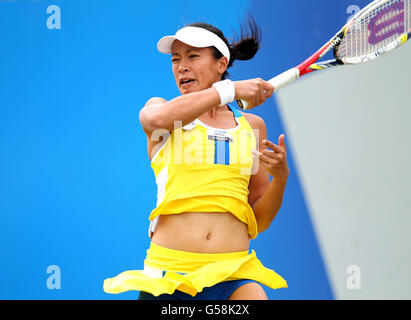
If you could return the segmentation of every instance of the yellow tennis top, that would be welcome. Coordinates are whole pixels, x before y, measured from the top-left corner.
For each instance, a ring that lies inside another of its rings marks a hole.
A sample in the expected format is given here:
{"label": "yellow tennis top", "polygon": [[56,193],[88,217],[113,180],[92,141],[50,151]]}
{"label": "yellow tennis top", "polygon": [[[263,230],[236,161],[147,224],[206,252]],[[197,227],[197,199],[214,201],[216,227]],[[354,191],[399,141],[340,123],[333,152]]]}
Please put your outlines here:
{"label": "yellow tennis top", "polygon": [[[198,120],[172,132],[153,132],[152,138],[157,139],[161,133],[166,135],[158,147],[152,161],[152,165],[158,186],[157,207],[149,214],[152,223],[161,215],[189,212],[229,212],[248,225],[249,238],[255,238],[258,234],[256,221],[253,211],[248,203],[248,186],[253,167],[251,152],[256,146],[256,138],[252,129],[242,114],[232,109],[237,123],[235,128],[225,130],[210,127]],[[175,250],[157,245],[151,241],[144,264],[144,270],[128,270],[104,281],[104,292],[115,294],[131,290],[145,291],[157,296],[161,294],[172,294],[178,290],[194,296],[205,288],[221,282],[242,279],[252,279],[273,289],[287,288],[287,282],[273,270],[266,268],[257,257],[255,252],[246,251],[225,253],[198,253]]]}
{"label": "yellow tennis top", "polygon": [[[187,212],[229,212],[248,225],[248,232],[251,239],[255,239],[258,233],[256,220],[253,211],[248,203],[249,185],[250,176],[253,172],[253,162],[251,151],[256,149],[256,137],[251,127],[243,115],[237,109],[232,109],[237,124],[236,128],[226,129],[213,128],[197,119],[192,123],[174,130],[170,133],[166,133],[161,142],[156,147],[155,154],[152,159],[151,165],[155,175],[158,190],[156,207],[149,216],[150,224],[150,232],[154,231],[155,224],[158,216],[176,214]],[[152,139],[160,138],[153,134]]]}

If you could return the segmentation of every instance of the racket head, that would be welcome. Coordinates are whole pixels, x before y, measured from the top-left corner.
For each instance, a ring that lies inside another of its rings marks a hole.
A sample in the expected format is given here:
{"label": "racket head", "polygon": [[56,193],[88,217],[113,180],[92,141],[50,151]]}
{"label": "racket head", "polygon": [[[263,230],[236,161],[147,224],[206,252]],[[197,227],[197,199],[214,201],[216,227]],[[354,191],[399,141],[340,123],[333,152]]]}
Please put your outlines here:
{"label": "racket head", "polygon": [[360,11],[342,28],[343,34],[340,42],[334,49],[334,54],[335,58],[345,64],[354,64],[366,62],[374,59],[378,57],[382,54],[393,50],[408,40],[411,35],[411,0],[378,0],[372,2]]}

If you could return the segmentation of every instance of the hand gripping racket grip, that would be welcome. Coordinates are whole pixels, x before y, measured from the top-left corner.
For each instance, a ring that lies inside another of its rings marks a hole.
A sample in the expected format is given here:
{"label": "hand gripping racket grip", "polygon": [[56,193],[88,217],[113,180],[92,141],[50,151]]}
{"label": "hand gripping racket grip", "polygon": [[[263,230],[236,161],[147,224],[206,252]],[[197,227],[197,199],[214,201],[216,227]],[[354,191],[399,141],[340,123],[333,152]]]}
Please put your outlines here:
{"label": "hand gripping racket grip", "polygon": [[[269,80],[267,81],[272,85],[273,85],[275,91],[279,90],[279,89],[288,84],[294,81],[299,77],[300,73],[298,68],[292,68]],[[248,109],[248,104],[246,101],[242,100],[238,100],[237,102],[241,109]]]}

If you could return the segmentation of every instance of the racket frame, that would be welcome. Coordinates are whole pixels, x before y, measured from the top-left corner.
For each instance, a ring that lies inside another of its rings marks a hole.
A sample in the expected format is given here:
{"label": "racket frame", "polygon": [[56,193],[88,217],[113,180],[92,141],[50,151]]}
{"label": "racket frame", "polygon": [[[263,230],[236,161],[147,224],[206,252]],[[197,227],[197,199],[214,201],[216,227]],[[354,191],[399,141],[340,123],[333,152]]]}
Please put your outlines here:
{"label": "racket frame", "polygon": [[[375,7],[382,5],[381,1],[376,0],[370,3],[358,12],[328,41],[317,51],[299,65],[284,72],[267,81],[274,86],[275,91],[294,81],[303,75],[314,71],[345,64],[356,64],[370,61],[380,56],[385,53],[390,52],[404,43],[411,37],[411,29],[407,30],[396,39],[385,45],[381,48],[371,53],[355,59],[341,59],[338,55],[338,48],[342,40],[356,20],[361,18],[362,15]],[[317,61],[327,54],[331,50],[333,50],[334,59],[318,62]],[[248,109],[248,103],[243,100],[237,100],[238,106],[242,109]],[[387,2],[391,0],[386,0],[383,2]]]}

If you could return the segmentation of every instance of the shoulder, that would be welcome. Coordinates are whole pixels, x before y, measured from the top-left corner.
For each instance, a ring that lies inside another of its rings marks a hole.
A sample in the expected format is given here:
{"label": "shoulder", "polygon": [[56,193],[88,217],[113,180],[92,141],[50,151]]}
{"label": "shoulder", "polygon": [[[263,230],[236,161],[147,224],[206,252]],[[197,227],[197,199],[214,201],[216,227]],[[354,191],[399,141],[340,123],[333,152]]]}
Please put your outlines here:
{"label": "shoulder", "polygon": [[255,115],[256,114],[242,112],[240,111],[241,115],[242,114],[253,129],[265,129],[266,127],[264,120],[259,116]]}
{"label": "shoulder", "polygon": [[163,98],[159,97],[153,97],[149,99],[145,104],[145,106],[156,105],[161,104],[166,102],[168,101]]}
{"label": "shoulder", "polygon": [[152,130],[159,127],[154,123],[157,121],[158,117],[157,112],[164,106],[167,101],[165,99],[157,97],[152,97],[154,98],[150,98],[140,110],[139,113],[139,119],[142,126],[144,130],[147,134],[151,134]]}

